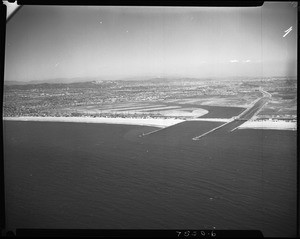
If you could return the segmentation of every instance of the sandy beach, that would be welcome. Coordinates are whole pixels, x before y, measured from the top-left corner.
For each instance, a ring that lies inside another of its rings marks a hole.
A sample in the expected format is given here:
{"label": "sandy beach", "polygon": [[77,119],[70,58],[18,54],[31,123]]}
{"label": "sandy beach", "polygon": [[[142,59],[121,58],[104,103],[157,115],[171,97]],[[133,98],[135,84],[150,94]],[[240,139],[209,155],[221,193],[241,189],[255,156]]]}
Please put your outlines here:
{"label": "sandy beach", "polygon": [[286,130],[297,130],[297,123],[295,122],[277,121],[268,120],[266,121],[250,121],[246,122],[237,128],[240,129],[267,129]]}
{"label": "sandy beach", "polygon": [[95,123],[116,124],[136,125],[149,126],[163,128],[179,123],[184,121],[185,120],[173,119],[158,119],[130,118],[110,118],[100,117],[96,118],[86,117],[3,117],[4,120],[19,121],[36,121],[57,122],[68,122],[89,123]]}
{"label": "sandy beach", "polygon": [[[133,125],[150,126],[154,127],[163,128],[183,122],[184,120],[177,119],[173,118],[169,119],[155,119],[147,118],[149,119],[141,118],[109,118],[101,117],[97,118],[85,117],[3,117],[3,120],[20,121],[35,121],[58,122],[67,122],[90,123],[118,124]],[[297,130],[297,123],[293,122],[277,121],[268,120],[266,121],[249,121],[245,123],[238,127],[238,129],[266,129],[289,130]],[[212,118],[198,118],[196,119],[191,119],[186,121],[200,121],[223,122],[227,122],[232,121],[232,119]]]}

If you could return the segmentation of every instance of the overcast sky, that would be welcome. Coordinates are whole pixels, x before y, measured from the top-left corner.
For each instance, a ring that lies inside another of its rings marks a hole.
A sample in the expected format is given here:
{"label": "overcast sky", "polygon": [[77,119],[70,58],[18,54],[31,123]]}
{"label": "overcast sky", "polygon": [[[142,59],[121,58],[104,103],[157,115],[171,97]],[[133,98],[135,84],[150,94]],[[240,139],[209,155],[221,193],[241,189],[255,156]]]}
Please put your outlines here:
{"label": "overcast sky", "polygon": [[[20,81],[41,80],[57,78],[88,77],[96,76],[105,79],[138,76],[171,76],[194,77],[269,76],[296,76],[297,46],[297,8],[291,3],[275,3],[265,3],[263,7],[239,8],[221,8],[139,7],[114,7],[24,6],[13,16],[7,24],[5,81]],[[291,26],[292,30],[285,36],[286,32]]]}

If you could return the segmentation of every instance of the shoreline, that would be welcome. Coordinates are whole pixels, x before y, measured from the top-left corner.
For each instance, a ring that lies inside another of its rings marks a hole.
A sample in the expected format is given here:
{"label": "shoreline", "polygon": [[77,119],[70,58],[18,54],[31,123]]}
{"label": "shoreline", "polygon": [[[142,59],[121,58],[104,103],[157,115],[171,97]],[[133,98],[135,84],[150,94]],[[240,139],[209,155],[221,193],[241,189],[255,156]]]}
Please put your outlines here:
{"label": "shoreline", "polygon": [[[23,116],[21,117],[3,117],[3,120],[14,121],[29,121],[52,122],[63,122],[86,123],[93,123],[116,124],[131,125],[148,126],[162,128],[168,127],[185,121],[198,121],[221,122],[228,122],[232,119],[212,118],[200,118],[184,120],[172,118],[167,119],[159,118],[151,119],[153,118],[118,118],[100,117],[96,118],[88,117],[39,117]],[[297,122],[276,121],[270,120],[264,121],[249,121],[245,123],[238,127],[238,129],[263,129],[290,130],[297,131]]]}
{"label": "shoreline", "polygon": [[36,117],[24,116],[22,117],[3,117],[3,120],[14,121],[29,121],[52,122],[62,122],[85,123],[93,123],[116,124],[133,125],[148,126],[161,128],[164,128],[184,121],[185,120],[175,119],[155,119],[147,118],[149,119],[141,118],[113,118],[99,117],[95,118],[89,117]]}

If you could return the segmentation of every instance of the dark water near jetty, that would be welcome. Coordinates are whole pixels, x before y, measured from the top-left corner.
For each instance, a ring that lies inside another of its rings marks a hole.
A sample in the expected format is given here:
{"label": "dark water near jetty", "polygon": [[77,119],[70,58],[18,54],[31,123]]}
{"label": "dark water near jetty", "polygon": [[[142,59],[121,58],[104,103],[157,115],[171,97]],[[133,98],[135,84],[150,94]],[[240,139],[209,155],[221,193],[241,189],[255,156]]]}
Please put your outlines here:
{"label": "dark water near jetty", "polygon": [[[279,130],[237,130],[229,134],[215,134],[193,142],[191,135],[169,130],[156,135],[152,134],[147,137],[139,137],[137,135],[155,130],[155,127],[100,124],[49,122],[14,122],[4,121],[4,153],[6,196],[6,215],[8,229],[23,228],[89,228],[112,229],[260,229],[265,236],[296,236],[296,132]],[[198,121],[202,129],[214,127],[214,123]]]}

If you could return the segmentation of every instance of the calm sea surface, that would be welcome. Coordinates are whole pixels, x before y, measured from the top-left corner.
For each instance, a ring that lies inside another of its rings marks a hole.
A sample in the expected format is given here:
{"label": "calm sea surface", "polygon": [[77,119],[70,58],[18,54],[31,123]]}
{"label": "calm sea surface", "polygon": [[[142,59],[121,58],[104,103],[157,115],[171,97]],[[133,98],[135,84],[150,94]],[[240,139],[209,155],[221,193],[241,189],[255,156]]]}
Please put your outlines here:
{"label": "calm sea surface", "polygon": [[198,141],[190,140],[201,132],[218,124],[209,122],[197,122],[198,125],[187,125],[176,130],[167,130],[141,138],[139,134],[154,131],[154,127],[77,123],[39,122],[14,122],[4,121],[4,150],[7,229],[24,228],[89,228],[112,229],[260,229],[265,236],[296,236],[296,132],[276,130],[237,130],[231,133],[222,133],[208,136]]}

